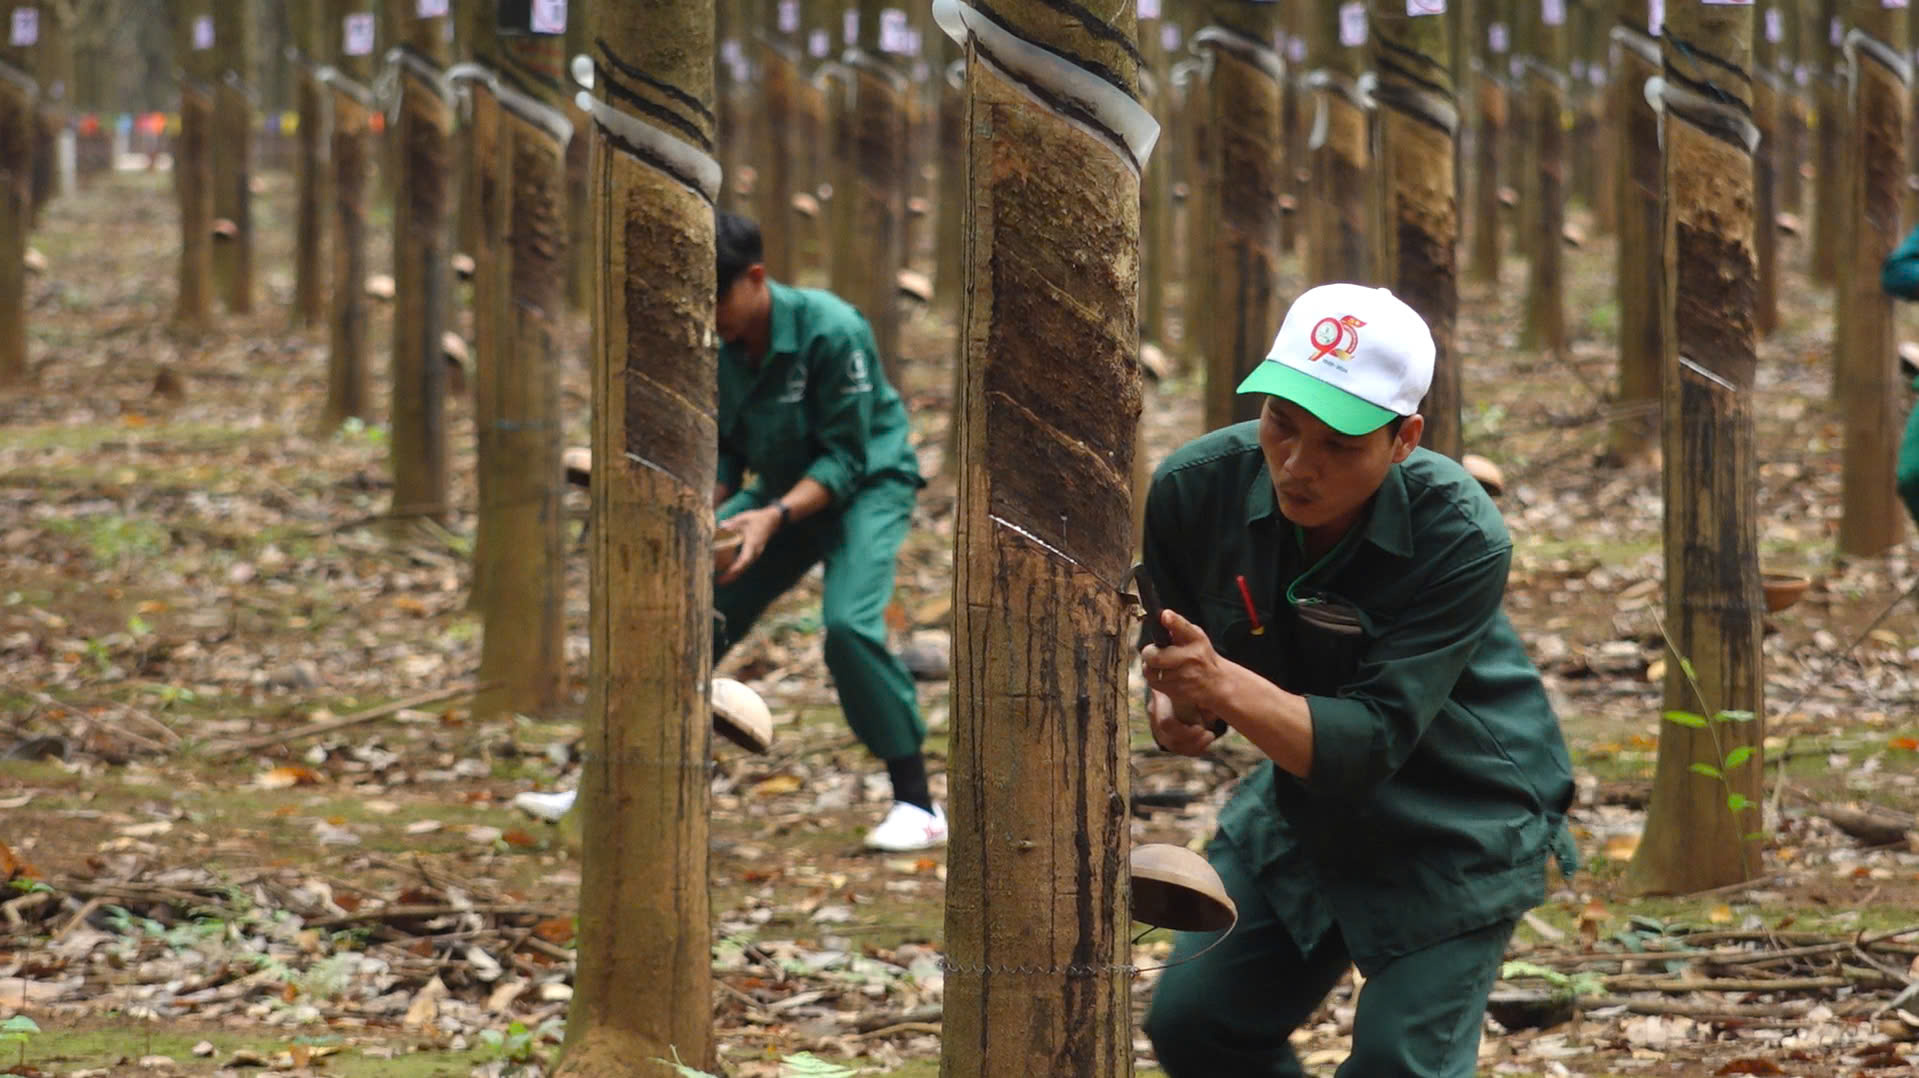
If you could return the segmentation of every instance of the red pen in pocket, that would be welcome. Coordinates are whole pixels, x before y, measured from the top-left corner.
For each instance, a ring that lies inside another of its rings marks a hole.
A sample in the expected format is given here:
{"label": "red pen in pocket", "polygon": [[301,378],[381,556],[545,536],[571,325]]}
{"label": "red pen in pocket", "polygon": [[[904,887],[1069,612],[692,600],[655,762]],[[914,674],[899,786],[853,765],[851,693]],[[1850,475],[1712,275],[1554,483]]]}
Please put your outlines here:
{"label": "red pen in pocket", "polygon": [[1251,622],[1251,634],[1256,636],[1263,635],[1264,629],[1259,618],[1244,574],[1236,576],[1236,582],[1246,611]]}

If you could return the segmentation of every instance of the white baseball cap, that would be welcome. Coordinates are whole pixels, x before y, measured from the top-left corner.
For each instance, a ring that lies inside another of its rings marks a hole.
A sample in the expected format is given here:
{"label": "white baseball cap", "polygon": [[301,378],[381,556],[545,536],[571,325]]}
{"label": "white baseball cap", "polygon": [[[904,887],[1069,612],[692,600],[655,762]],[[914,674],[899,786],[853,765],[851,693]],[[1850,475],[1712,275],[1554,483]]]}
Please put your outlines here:
{"label": "white baseball cap", "polygon": [[1269,394],[1294,402],[1341,434],[1356,435],[1373,432],[1394,418],[1413,415],[1431,385],[1436,349],[1430,331],[1421,316],[1387,289],[1343,283],[1316,286],[1299,295],[1290,308],[1267,357],[1244,379],[1237,392]]}

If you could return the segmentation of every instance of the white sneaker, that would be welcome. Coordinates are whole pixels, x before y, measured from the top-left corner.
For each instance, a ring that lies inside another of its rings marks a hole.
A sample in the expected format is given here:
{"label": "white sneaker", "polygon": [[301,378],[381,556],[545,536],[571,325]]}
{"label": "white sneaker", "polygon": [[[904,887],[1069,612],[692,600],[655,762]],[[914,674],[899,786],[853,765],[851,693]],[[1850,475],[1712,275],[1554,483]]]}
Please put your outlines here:
{"label": "white sneaker", "polygon": [[912,804],[896,801],[885,818],[865,836],[864,844],[867,848],[891,852],[911,852],[944,846],[948,838],[948,824],[942,808],[936,802],[931,813]]}
{"label": "white sneaker", "polygon": [[550,821],[557,821],[564,817],[573,806],[577,797],[577,791],[563,791],[554,793],[524,792],[516,795],[512,803],[514,807],[534,817]]}

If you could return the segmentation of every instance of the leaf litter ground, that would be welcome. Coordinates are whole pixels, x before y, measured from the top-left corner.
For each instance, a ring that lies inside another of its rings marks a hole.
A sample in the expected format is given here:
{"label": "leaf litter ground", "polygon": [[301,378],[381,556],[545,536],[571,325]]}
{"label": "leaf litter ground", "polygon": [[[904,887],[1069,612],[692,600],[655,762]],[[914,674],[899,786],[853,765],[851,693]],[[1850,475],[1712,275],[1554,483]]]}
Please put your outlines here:
{"label": "leaf litter ground", "polygon": [[[578,862],[564,831],[515,816],[512,794],[573,782],[584,703],[586,571],[579,551],[568,568],[570,705],[552,717],[475,716],[462,694],[478,665],[478,622],[465,608],[469,513],[440,530],[393,523],[382,423],[322,431],[324,334],[288,332],[290,184],[273,173],[259,202],[263,312],[197,337],[168,330],[174,222],[164,176],[125,174],[49,208],[36,241],[52,265],[30,290],[35,385],[0,396],[0,797],[0,1014],[29,1016],[22,1073],[207,1072],[253,1066],[352,1074],[498,1072],[550,1063],[569,995]],[[1915,579],[1912,545],[1842,565],[1833,560],[1842,418],[1828,400],[1829,299],[1799,276],[1804,253],[1789,239],[1784,328],[1763,346],[1758,401],[1765,561],[1815,578],[1805,600],[1768,620],[1770,841],[1761,880],[1693,900],[1631,898],[1620,878],[1641,824],[1659,732],[1659,495],[1654,465],[1599,470],[1612,373],[1611,251],[1603,240],[1569,252],[1576,344],[1556,361],[1515,347],[1524,266],[1461,297],[1470,447],[1504,466],[1517,553],[1508,607],[1547,676],[1579,765],[1582,869],[1522,926],[1512,948],[1510,1030],[1489,1022],[1482,1072],[1498,1074],[1862,1074],[1909,1066],[1919,916],[1919,864],[1910,812],[1919,746],[1908,660],[1919,654],[1919,614],[1904,603],[1872,622]],[[716,1011],[726,1064],[736,1074],[778,1074],[781,1057],[808,1050],[878,1073],[934,1073],[945,855],[866,856],[858,839],[884,809],[885,785],[841,722],[817,644],[816,577],[779,605],[721,668],[760,689],[779,722],[776,748],[761,758],[719,748],[713,776]],[[911,310],[907,393],[929,475],[889,620],[902,642],[939,652],[948,622],[954,486],[940,456],[949,410],[950,312]],[[1135,720],[1135,839],[1199,843],[1251,754],[1237,743],[1197,763],[1156,753]],[[1147,441],[1155,460],[1197,431],[1197,375],[1178,363],[1148,394]],[[1347,983],[1298,1036],[1301,1054],[1322,1074],[1343,1058],[1357,984]],[[582,318],[566,327],[569,438],[583,441],[587,422]],[[472,506],[471,409],[451,402],[459,503]],[[935,772],[943,769],[949,694],[938,679],[921,685]],[[1526,990],[1552,1004],[1576,996],[1573,1021],[1527,1029]],[[308,722],[380,713],[318,737],[288,737]],[[1142,966],[1165,957],[1166,940],[1150,934],[1138,946]],[[389,312],[376,309],[373,352],[384,363]]]}

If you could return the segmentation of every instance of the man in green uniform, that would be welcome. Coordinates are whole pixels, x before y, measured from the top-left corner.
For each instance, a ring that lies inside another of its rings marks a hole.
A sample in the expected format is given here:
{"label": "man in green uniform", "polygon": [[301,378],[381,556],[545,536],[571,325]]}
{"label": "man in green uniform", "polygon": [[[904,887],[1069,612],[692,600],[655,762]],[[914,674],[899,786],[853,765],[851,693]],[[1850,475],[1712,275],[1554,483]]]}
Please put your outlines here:
{"label": "man in green uniform", "polygon": [[1563,821],[1573,795],[1568,755],[1539,678],[1501,607],[1512,543],[1488,495],[1455,461],[1418,447],[1435,350],[1425,322],[1386,290],[1337,283],[1305,291],[1290,309],[1269,356],[1238,390],[1267,395],[1259,420],[1215,431],[1180,449],[1159,470],[1147,499],[1144,560],[1159,590],[1171,644],[1143,648],[1153,736],[1167,750],[1199,756],[1225,722],[1270,757],[1244,781],[1224,810],[1209,855],[1239,908],[1239,926],[1214,949],[1187,962],[1213,939],[1182,936],[1147,1017],[1147,1031],[1169,1076],[1303,1075],[1288,1039],[1353,963],[1366,975],[1342,1078],[1469,1078],[1474,1072],[1482,1015],[1517,918],[1543,900],[1549,852],[1569,871],[1573,855]]}
{"label": "man in green uniform", "polygon": [[889,650],[883,614],[893,589],[896,560],[922,480],[908,437],[908,419],[899,395],[885,378],[870,327],[858,311],[828,292],[788,287],[766,277],[759,229],[747,218],[723,212],[717,218],[719,370],[719,485],[714,497],[721,529],[741,535],[740,552],[716,586],[715,661],[743,636],[767,606],[817,564],[824,564],[823,626],[825,658],[850,726],[868,749],[885,762],[893,786],[894,806],[865,839],[868,847],[900,852],[943,845],[948,831],[943,809],[931,799],[921,748],[925,732],[910,674]]}
{"label": "man in green uniform", "polygon": [[[1882,288],[1888,295],[1907,300],[1919,300],[1919,228],[1915,228],[1888,257],[1882,266]],[[1898,453],[1896,467],[1896,486],[1902,501],[1912,519],[1919,524],[1919,407],[1910,410]],[[1919,389],[1919,374],[1908,371],[1914,389]]]}

